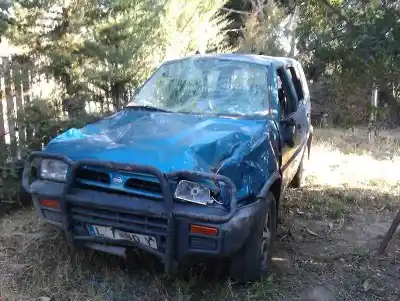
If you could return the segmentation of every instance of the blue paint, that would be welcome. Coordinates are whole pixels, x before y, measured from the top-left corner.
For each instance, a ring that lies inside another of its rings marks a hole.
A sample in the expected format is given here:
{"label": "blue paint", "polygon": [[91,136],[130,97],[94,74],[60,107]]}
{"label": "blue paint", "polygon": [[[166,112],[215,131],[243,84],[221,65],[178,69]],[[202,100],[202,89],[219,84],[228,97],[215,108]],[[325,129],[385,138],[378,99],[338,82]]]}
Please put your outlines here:
{"label": "blue paint", "polygon": [[56,141],[70,140],[77,139],[83,139],[87,137],[87,135],[83,134],[80,130],[75,128],[71,128],[62,134],[54,138],[53,140]]}

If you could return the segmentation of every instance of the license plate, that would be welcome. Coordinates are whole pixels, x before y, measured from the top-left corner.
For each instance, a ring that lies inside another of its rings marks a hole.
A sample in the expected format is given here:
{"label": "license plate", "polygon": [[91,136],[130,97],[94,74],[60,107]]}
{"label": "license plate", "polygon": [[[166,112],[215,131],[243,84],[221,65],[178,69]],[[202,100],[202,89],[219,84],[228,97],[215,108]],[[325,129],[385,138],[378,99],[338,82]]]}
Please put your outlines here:
{"label": "license plate", "polygon": [[135,233],[127,232],[123,231],[109,227],[94,225],[87,225],[88,231],[91,236],[99,236],[117,240],[126,240],[131,241],[142,244],[154,249],[157,249],[157,242],[155,237]]}

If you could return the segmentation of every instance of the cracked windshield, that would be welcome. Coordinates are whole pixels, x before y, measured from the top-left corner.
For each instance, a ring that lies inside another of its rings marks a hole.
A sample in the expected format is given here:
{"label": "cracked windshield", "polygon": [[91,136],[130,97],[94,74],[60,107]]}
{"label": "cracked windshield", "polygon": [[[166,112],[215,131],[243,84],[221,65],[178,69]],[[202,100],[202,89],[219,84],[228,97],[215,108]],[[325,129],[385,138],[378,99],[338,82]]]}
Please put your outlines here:
{"label": "cracked windshield", "polygon": [[238,61],[213,59],[187,59],[163,65],[157,71],[143,86],[133,100],[128,106],[148,106],[179,113],[194,113],[232,115],[259,115],[268,113],[268,72],[267,67]]}

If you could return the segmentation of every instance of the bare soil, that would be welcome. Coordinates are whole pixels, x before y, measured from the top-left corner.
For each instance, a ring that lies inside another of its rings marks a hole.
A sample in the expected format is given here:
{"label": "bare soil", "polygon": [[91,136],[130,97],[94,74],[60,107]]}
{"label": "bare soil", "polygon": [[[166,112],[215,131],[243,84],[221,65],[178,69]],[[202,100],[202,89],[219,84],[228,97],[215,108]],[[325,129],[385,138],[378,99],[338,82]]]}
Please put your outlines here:
{"label": "bare soil", "polygon": [[371,145],[364,138],[362,132],[355,133],[336,130],[318,130],[309,166],[307,185],[302,189],[288,190],[282,203],[278,242],[272,272],[268,279],[246,286],[241,286],[230,281],[222,264],[209,263],[197,266],[187,278],[170,278],[164,275],[161,265],[151,256],[140,252],[132,270],[127,271],[121,268],[120,260],[113,256],[87,250],[75,250],[66,243],[62,235],[50,226],[44,224],[37,219],[32,209],[22,210],[4,216],[0,221],[0,296],[5,300],[69,300],[264,300],[312,300],[319,301],[342,300],[400,300],[400,229],[396,232],[383,257],[375,254],[378,245],[400,207],[400,154],[399,139],[389,133]]}

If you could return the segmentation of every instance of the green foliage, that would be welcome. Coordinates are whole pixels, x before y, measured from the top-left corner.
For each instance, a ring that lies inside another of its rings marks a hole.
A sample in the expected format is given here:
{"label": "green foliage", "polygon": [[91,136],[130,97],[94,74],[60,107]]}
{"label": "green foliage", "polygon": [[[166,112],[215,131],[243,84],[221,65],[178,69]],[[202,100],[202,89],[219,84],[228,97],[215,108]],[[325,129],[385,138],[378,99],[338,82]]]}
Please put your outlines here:
{"label": "green foliage", "polygon": [[[32,61],[34,74],[45,75],[56,82],[52,96],[47,100],[32,99],[20,114],[18,122],[26,133],[26,145],[20,145],[20,155],[23,159],[31,150],[39,150],[58,134],[72,127],[80,127],[99,116],[85,113],[88,102],[96,102],[98,111],[105,112],[120,108],[126,101],[128,97],[150,74],[162,61],[201,51],[223,51],[229,48],[225,41],[224,29],[228,23],[223,17],[216,14],[227,0],[182,1],[178,0],[115,0],[111,1],[103,0],[17,0],[9,3],[4,0],[0,0],[0,37],[7,27],[7,36],[13,45],[23,47],[24,56]],[[14,162],[19,161],[4,146],[0,162]],[[3,191],[2,179],[0,174],[0,195]],[[5,174],[4,179],[16,179],[9,174]],[[10,170],[19,177],[19,173],[12,168]],[[12,20],[9,19],[8,11],[12,11]],[[110,102],[114,105],[111,109],[107,106]]]}
{"label": "green foliage", "polygon": [[0,40],[1,42],[1,38],[6,31],[10,22],[10,10],[11,4],[9,0],[0,0]]}
{"label": "green foliage", "polygon": [[[398,112],[400,101],[400,61],[399,57],[400,41],[400,24],[398,20],[400,16],[400,1],[378,1],[374,0],[348,1],[311,0],[300,2],[300,15],[298,31],[300,57],[309,68],[310,74],[315,79],[320,79],[325,76],[332,78],[340,78],[341,85],[336,87],[332,81],[332,85],[338,91],[331,93],[332,98],[335,94],[346,92],[346,97],[338,100],[344,103],[357,99],[357,90],[361,90],[366,97],[363,101],[355,102],[355,107],[362,108],[369,100],[373,81],[378,85],[380,91],[384,92],[386,96],[382,101]],[[364,122],[368,120],[368,116],[359,116]],[[400,120],[400,114],[391,117]]]}
{"label": "green foliage", "polygon": [[0,211],[3,209],[3,203],[9,202],[14,203],[18,198],[21,187],[21,178],[24,164],[24,160],[31,151],[40,150],[53,138],[70,128],[75,127],[79,128],[89,123],[99,119],[101,116],[97,114],[81,114],[77,117],[70,118],[64,114],[61,114],[59,109],[52,100],[34,99],[20,111],[19,118],[14,122],[26,131],[26,140],[24,145],[20,145],[18,154],[13,154],[10,149],[10,145],[1,145],[2,149],[0,156]]}
{"label": "green foliage", "polygon": [[82,83],[87,83],[111,93],[115,106],[119,107],[121,103],[121,98],[128,85],[135,87],[147,76],[149,71],[147,67],[152,65],[151,58],[152,49],[161,39],[160,32],[154,29],[160,28],[160,19],[156,17],[161,14],[164,8],[162,5],[153,5],[153,1],[129,1],[123,0],[114,2],[112,6],[105,10],[100,7],[98,1],[91,1],[94,8],[86,14],[86,19],[93,15],[102,16],[94,20],[90,20],[91,25],[82,36],[83,42],[80,51],[85,64],[80,78],[86,79]]}
{"label": "green foliage", "polygon": [[67,2],[59,0],[45,0],[34,2],[27,0],[21,0],[13,5],[15,13],[15,25],[9,31],[9,36],[15,45],[25,47],[30,55],[34,56],[40,71],[52,74],[65,91],[64,98],[70,100],[77,93],[83,91],[90,94],[101,94],[111,98],[117,109],[125,102],[127,92],[134,89],[144,81],[158,64],[167,59],[209,49],[221,51],[226,47],[221,29],[228,23],[222,18],[214,15],[226,0],[187,1],[119,0],[112,1],[96,0],[72,0]]}
{"label": "green foliage", "polygon": [[239,43],[238,52],[264,54],[274,56],[286,56],[287,54],[280,41],[285,30],[285,26],[284,22],[286,17],[285,13],[282,7],[272,0],[268,0],[266,4],[256,9],[244,19],[244,28]]}
{"label": "green foliage", "polygon": [[26,149],[22,152],[26,154],[34,150],[41,150],[43,146],[47,144],[50,140],[70,128],[75,127],[79,128],[98,119],[101,116],[97,114],[80,114],[80,116],[75,118],[71,118],[61,114],[59,110],[51,100],[39,99],[35,99],[26,106],[25,107],[18,122],[21,126],[31,133],[27,138]]}

